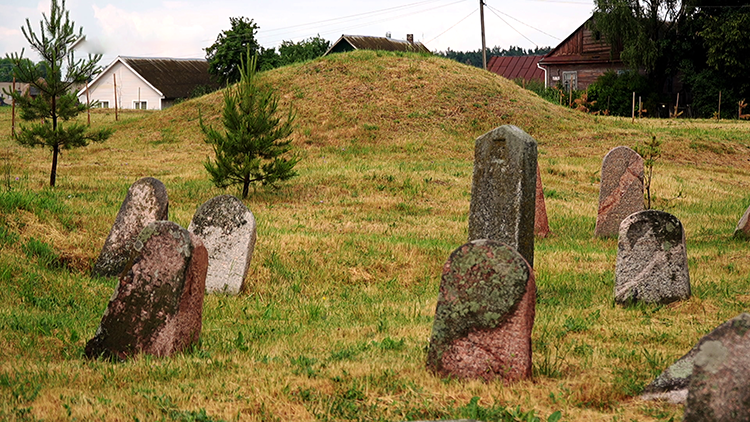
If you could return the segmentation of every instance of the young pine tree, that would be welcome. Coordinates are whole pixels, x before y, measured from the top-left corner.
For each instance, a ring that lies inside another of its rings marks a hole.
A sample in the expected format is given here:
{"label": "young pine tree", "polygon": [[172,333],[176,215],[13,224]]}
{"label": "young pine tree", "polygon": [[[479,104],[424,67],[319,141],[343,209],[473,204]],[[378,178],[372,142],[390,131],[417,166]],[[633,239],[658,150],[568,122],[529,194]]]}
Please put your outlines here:
{"label": "young pine tree", "polygon": [[242,61],[240,68],[241,77],[239,82],[225,90],[222,120],[225,130],[223,134],[204,123],[201,117],[200,126],[206,137],[205,141],[212,146],[215,153],[215,160],[208,159],[204,165],[216,187],[225,188],[234,185],[242,185],[242,197],[247,198],[250,184],[257,183],[274,186],[276,182],[287,180],[297,175],[293,169],[299,160],[297,157],[286,158],[282,156],[291,150],[291,139],[286,139],[293,131],[292,124],[294,117],[291,107],[284,121],[278,115],[278,97],[270,87],[262,86],[258,83],[256,73],[256,57],[251,57],[248,51],[247,61]]}
{"label": "young pine tree", "polygon": [[74,22],[70,21],[69,14],[65,9],[65,1],[52,0],[49,18],[43,14],[43,20],[40,24],[40,34],[35,33],[27,18],[25,27],[20,28],[33,50],[41,56],[40,66],[23,59],[23,51],[19,54],[12,54],[7,57],[14,63],[14,75],[18,81],[25,82],[38,89],[39,95],[33,98],[25,94],[9,93],[15,100],[20,110],[20,119],[32,122],[29,127],[22,125],[16,139],[19,144],[30,147],[38,146],[51,148],[52,153],[52,165],[50,177],[50,186],[55,186],[58,157],[63,149],[86,146],[90,141],[99,142],[106,140],[112,133],[110,129],[91,130],[84,125],[77,123],[63,124],[87,109],[88,105],[79,103],[73,90],[84,83],[101,70],[97,64],[102,55],[89,55],[87,59],[75,59],[72,47],[83,35],[82,27],[76,34]]}

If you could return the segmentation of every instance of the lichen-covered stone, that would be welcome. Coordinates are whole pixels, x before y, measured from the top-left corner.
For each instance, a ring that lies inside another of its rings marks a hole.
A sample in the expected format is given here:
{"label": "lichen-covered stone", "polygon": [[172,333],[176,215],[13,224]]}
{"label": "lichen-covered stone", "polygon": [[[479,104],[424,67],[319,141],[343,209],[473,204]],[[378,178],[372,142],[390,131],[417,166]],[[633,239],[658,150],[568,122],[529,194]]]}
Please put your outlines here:
{"label": "lichen-covered stone", "polygon": [[610,237],[618,234],[620,225],[625,218],[633,213],[644,210],[644,166],[642,157],[632,149],[621,145],[609,151],[605,156],[602,163],[598,213],[595,228],[595,237]]}
{"label": "lichen-covered stone", "polygon": [[491,240],[481,239],[463,245],[453,252],[444,267],[427,360],[427,367],[440,375],[462,378],[472,378],[516,380],[531,377],[531,331],[533,327],[536,295],[533,273],[529,265],[521,255],[508,245]]}
{"label": "lichen-covered stone", "polygon": [[475,142],[475,156],[469,219],[469,240],[490,239],[505,243],[517,250],[533,267],[534,242],[534,223],[536,200],[537,143],[534,139],[516,126],[503,125],[477,138]]}
{"label": "lichen-covered stone", "polygon": [[614,291],[615,301],[619,304],[627,304],[632,302],[659,303],[664,304],[689,298],[691,293],[684,231],[681,222],[674,216],[665,212],[654,210],[647,210],[632,214],[622,221],[619,232]]}
{"label": "lichen-covered stone", "polygon": [[750,206],[748,208],[740,219],[734,232],[734,237],[744,239],[750,239]]}
{"label": "lichen-covered stone", "polygon": [[534,233],[537,237],[544,238],[550,234],[550,230],[547,213],[542,183],[540,173],[539,166],[537,166],[536,174],[535,217]]}
{"label": "lichen-covered stone", "polygon": [[133,253],[133,243],[136,237],[149,223],[162,220],[168,220],[168,198],[166,189],[162,182],[152,177],[145,177],[137,181],[130,187],[117,215],[114,223],[93,269],[93,274],[98,276],[107,277],[119,276]]}
{"label": "lichen-covered stone", "polygon": [[202,310],[208,255],[200,239],[175,223],[157,220],[143,229],[134,242],[135,256],[124,272],[103,316],[94,338],[87,343],[85,350],[86,357],[95,358],[100,356],[124,359],[140,353],[167,357],[196,343],[201,332]]}
{"label": "lichen-covered stone", "polygon": [[683,422],[708,422],[731,421],[746,422],[750,421],[750,314],[744,313],[723,324],[703,338],[696,347],[697,351],[694,356],[694,366],[688,389],[687,400]]}
{"label": "lichen-covered stone", "polygon": [[206,292],[219,292],[237,294],[242,290],[251,261],[256,240],[256,226],[255,219],[251,211],[236,197],[229,195],[222,195],[211,199],[199,207],[194,216],[188,230],[202,238],[208,252],[209,258],[208,274],[206,281]]}

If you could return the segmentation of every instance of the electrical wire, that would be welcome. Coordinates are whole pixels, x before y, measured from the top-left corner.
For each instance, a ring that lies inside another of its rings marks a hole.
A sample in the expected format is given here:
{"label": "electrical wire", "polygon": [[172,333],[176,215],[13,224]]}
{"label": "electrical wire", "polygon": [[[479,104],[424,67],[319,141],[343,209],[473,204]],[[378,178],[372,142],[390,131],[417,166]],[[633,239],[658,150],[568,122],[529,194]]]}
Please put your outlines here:
{"label": "electrical wire", "polygon": [[[522,24],[543,34],[560,41],[561,39],[555,36],[545,32],[535,27],[525,23],[516,18],[498,10],[488,5],[487,6],[493,13],[497,15],[499,13],[504,15]],[[532,41],[527,38],[524,36],[527,40]],[[512,26],[511,28],[515,30]]]}
{"label": "electrical wire", "polygon": [[460,20],[458,22],[439,34],[430,40],[424,43],[428,44],[441,36],[452,29],[465,20],[475,13],[477,12],[478,8],[477,8],[468,15]]}

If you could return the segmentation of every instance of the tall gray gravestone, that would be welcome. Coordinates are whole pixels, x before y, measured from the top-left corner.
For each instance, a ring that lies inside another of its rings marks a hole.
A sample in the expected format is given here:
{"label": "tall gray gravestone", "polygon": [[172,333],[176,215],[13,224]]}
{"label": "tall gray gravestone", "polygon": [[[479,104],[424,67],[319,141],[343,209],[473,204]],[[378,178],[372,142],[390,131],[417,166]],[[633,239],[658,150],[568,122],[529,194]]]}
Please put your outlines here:
{"label": "tall gray gravestone", "polygon": [[162,220],[168,220],[168,198],[166,189],[162,182],[152,177],[144,177],[131,185],[117,215],[114,223],[92,271],[94,275],[105,277],[119,276],[133,253],[133,243],[140,232],[151,222]]}
{"label": "tall gray gravestone", "polygon": [[94,337],[86,344],[85,353],[88,358],[107,357],[123,360],[141,353],[159,356],[169,356],[198,342],[202,326],[202,313],[208,255],[200,239],[175,223],[166,221],[156,221],[143,229],[134,242],[135,256],[121,277]]}
{"label": "tall gray gravestone", "polygon": [[615,300],[619,305],[634,302],[657,303],[663,304],[689,298],[691,293],[684,230],[681,222],[674,216],[665,212],[654,210],[647,210],[632,214],[622,221],[619,232],[614,291]]}
{"label": "tall gray gravestone", "polygon": [[505,243],[514,248],[533,266],[536,195],[537,143],[533,138],[516,126],[504,125],[482,135],[475,142],[475,154],[469,220],[469,240],[490,239]]}
{"label": "tall gray gravestone", "polygon": [[427,359],[427,368],[440,375],[468,379],[480,379],[491,380],[496,378],[510,381],[529,378],[531,374],[531,333],[534,321],[536,290],[532,268],[516,250],[508,245],[493,240],[481,239],[464,244],[453,252],[444,266]]}
{"label": "tall gray gravestone", "polygon": [[211,199],[198,208],[187,230],[201,237],[207,249],[209,258],[208,273],[206,280],[206,292],[220,292],[232,294],[239,294],[242,289],[251,261],[256,240],[256,223],[252,212],[236,197],[229,195],[222,195]]}
{"label": "tall gray gravestone", "polygon": [[644,210],[644,163],[642,157],[632,149],[621,145],[609,151],[604,158],[602,163],[598,213],[595,230],[595,237],[611,237],[617,235],[622,221],[632,213]]}

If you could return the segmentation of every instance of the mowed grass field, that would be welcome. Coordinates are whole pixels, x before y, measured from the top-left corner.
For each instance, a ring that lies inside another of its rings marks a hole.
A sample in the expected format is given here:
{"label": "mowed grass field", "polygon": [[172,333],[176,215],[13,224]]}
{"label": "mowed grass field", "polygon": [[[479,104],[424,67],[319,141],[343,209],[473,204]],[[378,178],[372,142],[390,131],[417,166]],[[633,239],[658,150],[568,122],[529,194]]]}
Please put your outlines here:
{"label": "mowed grass field", "polygon": [[[293,143],[300,160],[297,177],[276,190],[258,189],[244,202],[255,215],[259,235],[245,290],[240,296],[206,296],[200,347],[165,360],[144,355],[124,363],[85,360],[82,349],[94,333],[117,281],[88,276],[130,185],[141,177],[154,176],[168,187],[170,218],[186,228],[199,204],[221,193],[239,194],[238,189],[220,190],[212,185],[202,164],[211,154],[198,126],[199,116],[218,127],[223,94],[215,93],[160,111],[120,112],[116,122],[114,110],[94,110],[91,125],[112,127],[116,133],[104,143],[62,152],[56,188],[48,188],[51,152],[20,147],[10,138],[11,108],[0,108],[0,420],[208,421],[422,420],[471,418],[485,420],[545,420],[559,410],[564,421],[664,421],[681,419],[681,406],[639,400],[641,389],[710,330],[750,307],[750,245],[731,236],[750,199],[750,123],[734,121],[631,119],[586,115],[550,103],[496,75],[437,57],[356,51],[262,73],[262,81],[278,89],[284,107],[293,106],[297,116]],[[536,240],[535,269],[538,291],[533,341],[534,378],[511,384],[438,378],[424,369],[442,267],[450,253],[466,241],[475,137],[504,123],[519,126],[538,141],[539,163],[552,236]],[[594,239],[601,161],[610,148],[635,145],[654,136],[663,142],[652,185],[655,207],[678,216],[686,231],[693,298],[664,306],[614,306],[613,293],[617,239]]]}

